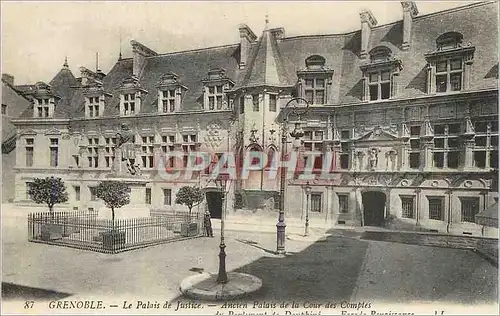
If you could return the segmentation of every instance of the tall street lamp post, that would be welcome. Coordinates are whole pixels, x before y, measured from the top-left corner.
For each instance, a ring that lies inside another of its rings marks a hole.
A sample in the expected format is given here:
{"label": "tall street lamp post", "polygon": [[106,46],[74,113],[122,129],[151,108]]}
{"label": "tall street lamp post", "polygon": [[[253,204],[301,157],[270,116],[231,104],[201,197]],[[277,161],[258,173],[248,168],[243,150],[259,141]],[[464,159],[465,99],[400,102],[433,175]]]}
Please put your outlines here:
{"label": "tall street lamp post", "polygon": [[218,284],[224,284],[228,282],[228,278],[226,270],[226,263],[225,261],[226,257],[225,248],[226,246],[224,240],[224,225],[226,209],[226,193],[227,184],[231,181],[230,178],[225,175],[219,175],[215,181],[217,187],[221,193],[221,236],[219,248],[220,248],[219,255],[219,270],[217,280],[216,280]]}
{"label": "tall street lamp post", "polygon": [[310,199],[310,194],[312,189],[308,181],[304,189],[306,194],[306,212],[305,225],[305,229],[304,236],[308,236],[309,234],[309,217]]}
{"label": "tall street lamp post", "polygon": [[[295,122],[295,126],[293,131],[289,133],[291,137],[295,138],[297,140],[304,136],[304,132],[301,128],[301,116],[305,115],[308,112],[310,104],[305,98],[293,98],[287,102],[283,110],[285,111],[285,116],[283,120],[281,143],[281,159],[283,162],[287,151],[288,136],[287,133],[287,127],[289,116],[292,114],[296,115],[299,119]],[[281,167],[280,180],[280,206],[277,226],[277,247],[276,254],[283,255],[285,254],[285,230],[286,226],[284,218],[285,197],[286,177],[285,171],[283,167]],[[306,105],[302,104],[303,101]]]}

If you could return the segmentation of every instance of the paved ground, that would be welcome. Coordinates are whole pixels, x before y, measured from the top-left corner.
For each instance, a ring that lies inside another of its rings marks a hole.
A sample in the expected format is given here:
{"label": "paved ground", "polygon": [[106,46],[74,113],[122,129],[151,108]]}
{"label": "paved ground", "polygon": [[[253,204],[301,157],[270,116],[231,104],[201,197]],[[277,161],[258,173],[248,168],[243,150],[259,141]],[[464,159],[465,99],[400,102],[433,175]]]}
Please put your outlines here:
{"label": "paved ground", "polygon": [[[497,302],[498,269],[470,251],[361,240],[358,231],[334,231],[331,237],[315,242],[311,239],[302,241],[296,238],[287,241],[288,256],[281,258],[272,253],[275,249],[276,233],[227,231],[226,236],[227,270],[253,274],[263,280],[263,289],[247,300],[343,300],[360,301],[364,300],[406,303],[413,301],[458,302],[465,304],[488,303]],[[90,297],[114,297],[118,300],[127,299],[171,300],[179,297],[178,287],[182,279],[200,271],[216,272],[218,267],[219,231],[215,231],[216,238],[202,238],[176,242],[114,255],[102,254],[67,248],[27,242],[26,221],[20,213],[2,212],[2,265],[3,281],[16,285],[51,290],[73,298]]]}

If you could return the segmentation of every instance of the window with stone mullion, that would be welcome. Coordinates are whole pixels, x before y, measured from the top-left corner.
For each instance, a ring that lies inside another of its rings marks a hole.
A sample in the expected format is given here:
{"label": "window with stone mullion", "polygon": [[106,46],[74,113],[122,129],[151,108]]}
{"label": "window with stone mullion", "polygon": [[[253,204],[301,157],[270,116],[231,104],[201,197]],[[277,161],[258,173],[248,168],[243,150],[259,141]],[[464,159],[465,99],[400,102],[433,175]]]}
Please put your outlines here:
{"label": "window with stone mullion", "polygon": [[143,136],[142,139],[142,143],[141,147],[142,151],[141,155],[142,161],[142,166],[143,168],[148,169],[153,168],[154,152],[153,143],[154,145],[154,136]]}
{"label": "window with stone mullion", "polygon": [[317,105],[325,104],[326,88],[326,83],[325,79],[319,78],[311,78],[305,79],[304,96],[308,103]]}
{"label": "window with stone mullion", "polygon": [[88,97],[88,109],[89,117],[98,117],[99,115],[99,97]]}
{"label": "window with stone mullion", "polygon": [[371,101],[387,99],[391,98],[391,72],[388,70],[382,70],[374,72],[370,72],[368,76],[368,84],[369,100]]}
{"label": "window with stone mullion", "polygon": [[135,114],[135,94],[133,93],[129,94],[125,94],[124,97],[124,114],[126,115],[130,115]]}
{"label": "window with stone mullion", "polygon": [[454,123],[452,124],[438,124],[434,125],[434,146],[433,155],[434,167],[439,168],[445,168],[456,169],[459,165],[459,145],[460,123]]}
{"label": "window with stone mullion", "polygon": [[462,91],[463,75],[463,67],[461,58],[450,58],[448,59],[444,59],[437,61],[436,66],[436,92],[440,93],[454,91]]}
{"label": "window with stone mullion", "polygon": [[112,166],[114,162],[115,158],[115,154],[116,138],[114,137],[106,137],[105,140],[105,159],[106,167],[108,168]]}
{"label": "window with stone mullion", "polygon": [[494,121],[479,121],[475,123],[475,133],[476,133],[474,141],[475,141],[474,152],[474,166],[478,168],[498,168],[498,122]]}
{"label": "window with stone mullion", "polygon": [[176,104],[176,93],[175,89],[170,89],[172,90],[168,90],[162,91],[162,99],[163,113],[175,112]]}
{"label": "window with stone mullion", "polygon": [[88,156],[88,167],[91,168],[98,168],[98,154],[99,138],[88,138],[88,145],[87,149],[88,153],[87,158]]}
{"label": "window with stone mullion", "polygon": [[38,111],[38,117],[49,117],[49,109],[50,99],[46,98],[42,98],[44,99],[37,99],[38,103],[37,109]]}
{"label": "window with stone mullion", "polygon": [[208,100],[209,110],[213,110],[217,109],[218,110],[222,109],[223,99],[223,86],[221,85],[216,85],[212,86],[208,86]]}

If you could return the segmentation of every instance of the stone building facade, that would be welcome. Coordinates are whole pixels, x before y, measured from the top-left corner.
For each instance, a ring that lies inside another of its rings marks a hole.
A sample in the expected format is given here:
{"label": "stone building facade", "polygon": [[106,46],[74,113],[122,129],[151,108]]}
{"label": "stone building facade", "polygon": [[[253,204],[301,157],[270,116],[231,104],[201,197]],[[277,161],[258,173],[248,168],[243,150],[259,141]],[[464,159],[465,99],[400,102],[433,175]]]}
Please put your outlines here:
{"label": "stone building facade", "polygon": [[[414,1],[401,1],[403,20],[381,26],[369,11],[360,12],[360,30],[349,33],[286,37],[284,28],[266,27],[259,38],[246,24],[239,27],[240,44],[173,53],[160,54],[136,41],[132,41],[133,58],[120,58],[108,73],[81,68],[81,77],[75,78],[66,64],[51,82],[17,87],[33,104],[16,122],[17,129],[16,202],[27,203],[26,186],[33,177],[57,174],[68,184],[71,197],[67,207],[98,207],[91,190],[99,181],[110,177],[114,157],[113,144],[122,124],[126,124],[134,134],[133,159],[141,171],[132,179],[132,207],[173,208],[176,190],[187,183],[205,187],[207,180],[206,171],[194,172],[189,180],[166,181],[155,167],[164,151],[205,151],[217,156],[228,151],[242,156],[251,151],[265,152],[273,157],[280,156],[282,131],[294,128],[294,124],[283,127],[283,118],[290,110],[283,107],[294,100],[305,100],[310,104],[308,113],[302,117],[304,134],[298,146],[287,146],[298,153],[301,170],[316,175],[308,180],[297,177],[287,180],[285,202],[286,217],[304,218],[307,209],[312,222],[330,225],[387,225],[405,229],[418,228],[441,232],[478,235],[497,234],[474,223],[474,215],[496,202],[498,161],[498,2],[484,2],[420,16]],[[228,217],[246,209],[261,208],[274,213],[279,206],[279,176],[270,181],[267,173],[275,171],[272,164],[259,171],[251,171],[247,179],[234,181],[229,194]],[[182,159],[168,167],[186,173]],[[319,174],[325,164],[331,164],[327,180]],[[311,185],[311,195],[305,193],[305,184]]]}

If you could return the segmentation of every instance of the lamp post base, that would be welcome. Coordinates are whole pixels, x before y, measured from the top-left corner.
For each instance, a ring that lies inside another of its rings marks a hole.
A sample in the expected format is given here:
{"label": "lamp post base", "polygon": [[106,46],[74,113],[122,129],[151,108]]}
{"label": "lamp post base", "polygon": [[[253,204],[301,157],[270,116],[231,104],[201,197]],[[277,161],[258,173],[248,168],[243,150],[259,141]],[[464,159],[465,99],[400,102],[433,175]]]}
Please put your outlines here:
{"label": "lamp post base", "polygon": [[227,283],[221,284],[217,282],[217,276],[209,273],[204,273],[191,276],[183,280],[180,285],[180,290],[183,295],[190,298],[198,300],[221,301],[236,299],[246,296],[259,290],[262,286],[262,280],[252,275],[248,274],[233,272],[229,272],[228,276],[229,276]]}
{"label": "lamp post base", "polygon": [[219,270],[217,279],[217,283],[222,284],[224,284],[228,282],[228,278],[226,270],[225,261],[226,256],[225,251],[225,245],[221,243],[220,247],[219,260]]}
{"label": "lamp post base", "polygon": [[286,251],[285,250],[285,234],[286,224],[283,222],[285,221],[280,221],[276,224],[277,230],[277,243],[276,254],[280,255],[284,255]]}

